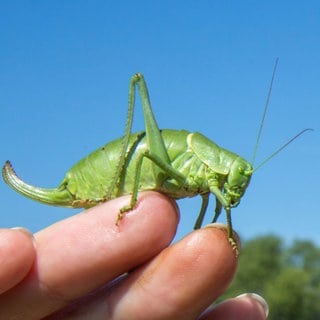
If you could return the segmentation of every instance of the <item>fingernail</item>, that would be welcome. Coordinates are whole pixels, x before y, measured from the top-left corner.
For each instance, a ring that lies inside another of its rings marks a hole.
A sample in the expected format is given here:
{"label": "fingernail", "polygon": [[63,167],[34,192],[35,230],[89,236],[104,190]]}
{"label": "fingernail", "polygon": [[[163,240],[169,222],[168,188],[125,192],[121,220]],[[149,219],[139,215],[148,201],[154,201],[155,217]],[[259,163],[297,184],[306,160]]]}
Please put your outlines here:
{"label": "fingernail", "polygon": [[215,228],[225,231],[227,231],[227,225],[226,225],[222,223],[211,223],[206,225],[202,228]]}
{"label": "fingernail", "polygon": [[[203,228],[215,228],[219,229],[223,231],[228,235],[227,227],[228,226],[222,223],[211,223],[209,224],[204,226]],[[236,231],[232,230],[233,235],[233,239],[235,240],[237,246],[237,250],[240,251],[241,249],[241,243],[240,238]]]}
{"label": "fingernail", "polygon": [[30,238],[31,238],[34,243],[34,239],[35,240],[33,233],[27,229],[23,227],[15,227],[11,228],[11,230],[15,230],[20,232],[26,235]]}
{"label": "fingernail", "polygon": [[267,319],[269,312],[269,308],[267,303],[265,299],[259,295],[255,293],[245,293],[236,297],[237,299],[240,298],[246,298],[253,299],[259,303],[259,304],[263,309],[264,313]]}

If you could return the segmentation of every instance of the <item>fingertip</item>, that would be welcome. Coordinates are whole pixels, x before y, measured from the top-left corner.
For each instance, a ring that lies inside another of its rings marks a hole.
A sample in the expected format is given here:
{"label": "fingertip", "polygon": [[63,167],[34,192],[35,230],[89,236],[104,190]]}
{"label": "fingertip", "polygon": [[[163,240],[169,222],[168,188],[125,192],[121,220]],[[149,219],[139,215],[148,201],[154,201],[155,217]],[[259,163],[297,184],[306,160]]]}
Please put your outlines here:
{"label": "fingertip", "polygon": [[32,232],[27,229],[23,227],[14,227],[9,230],[16,231],[18,231],[19,232],[25,236],[34,243],[35,243],[35,238]]}
{"label": "fingertip", "polygon": [[179,223],[180,216],[179,213],[179,208],[174,200],[168,197],[161,193],[152,191],[147,191],[141,193],[138,198],[138,204],[145,205],[146,212],[150,212],[150,210],[156,210],[156,214],[160,215],[163,219],[171,221],[175,226]]}
{"label": "fingertip", "polygon": [[238,296],[234,298],[228,299],[222,302],[207,309],[198,320],[223,319],[253,320],[264,320],[268,318],[269,309],[266,301],[260,296],[256,294],[252,293],[246,293]]}
{"label": "fingertip", "polygon": [[240,239],[238,235],[234,230],[233,233],[233,239],[236,243],[236,247],[233,246],[228,238],[228,232],[227,227],[225,224],[219,223],[214,223],[207,225],[199,230],[204,230],[212,234],[210,236],[214,236],[215,240],[213,240],[215,243],[216,249],[221,248],[225,254],[225,258],[231,262],[235,264],[237,264],[238,257],[239,253],[239,249],[241,248],[241,244]]}
{"label": "fingertip", "polygon": [[259,313],[266,318],[268,317],[269,313],[269,307],[265,299],[261,296],[255,293],[245,293],[236,297],[235,299],[241,299],[245,301],[247,301],[252,304],[254,304],[254,308],[257,309],[258,314]]}
{"label": "fingertip", "polygon": [[21,281],[27,274],[30,270],[33,264],[36,255],[32,233],[21,227],[17,228],[9,229],[0,229],[0,253],[1,251],[0,262],[1,267],[0,274],[0,293],[7,291]]}
{"label": "fingertip", "polygon": [[[153,244],[161,250],[170,244],[176,233],[179,217],[177,206],[173,200],[160,193],[151,191],[139,193],[137,203],[134,209],[126,213],[120,222],[118,228],[119,232],[123,232],[129,234],[131,230],[134,231],[136,239],[141,238],[141,240],[145,242],[152,241]],[[130,200],[130,196],[124,198],[126,203]]]}
{"label": "fingertip", "polygon": [[118,222],[118,217],[120,209],[128,205],[131,200],[131,195],[122,196],[106,202],[100,205],[86,211],[91,214],[94,213],[101,214],[103,217],[104,223],[114,229],[115,232],[120,232],[125,231],[131,228],[144,227],[146,233],[153,229],[160,231],[163,237],[166,233],[171,241],[175,234],[179,219],[179,210],[174,200],[171,199],[163,194],[152,191],[146,191],[138,194],[137,202],[133,209],[123,213],[122,217]]}
{"label": "fingertip", "polygon": [[[138,194],[137,202],[133,209],[126,211],[120,221],[118,221],[118,226],[122,226],[129,223],[129,220],[139,220],[141,222],[145,217],[149,218],[153,215],[158,215],[166,221],[171,221],[173,225],[177,225],[179,221],[179,209],[175,201],[161,193],[153,191],[145,191]],[[110,225],[115,225],[121,208],[129,205],[131,200],[131,195],[125,195],[105,202],[84,211],[85,215],[87,213],[91,214],[94,213],[98,214],[105,213],[105,217],[110,221]]]}

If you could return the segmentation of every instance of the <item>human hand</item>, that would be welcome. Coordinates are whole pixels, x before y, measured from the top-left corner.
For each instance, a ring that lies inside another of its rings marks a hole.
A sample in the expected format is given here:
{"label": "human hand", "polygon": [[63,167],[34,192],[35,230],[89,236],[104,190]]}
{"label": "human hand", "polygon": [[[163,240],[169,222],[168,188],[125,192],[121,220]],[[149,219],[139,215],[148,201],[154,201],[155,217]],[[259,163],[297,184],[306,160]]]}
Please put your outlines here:
{"label": "human hand", "polygon": [[0,319],[14,320],[95,319],[125,319],[134,320],[153,319],[178,320],[197,319],[201,320],[216,319],[261,320],[266,318],[262,305],[251,295],[228,300],[202,313],[228,286],[236,269],[237,260],[223,229],[215,227],[204,228],[191,233],[173,245],[169,245],[175,233],[178,220],[175,204],[163,195],[153,192],[145,192],[140,194],[136,208],[126,214],[117,228],[115,222],[119,209],[128,203],[129,197],[122,197],[97,206],[52,225],[34,235],[34,240],[24,230],[0,229]]}

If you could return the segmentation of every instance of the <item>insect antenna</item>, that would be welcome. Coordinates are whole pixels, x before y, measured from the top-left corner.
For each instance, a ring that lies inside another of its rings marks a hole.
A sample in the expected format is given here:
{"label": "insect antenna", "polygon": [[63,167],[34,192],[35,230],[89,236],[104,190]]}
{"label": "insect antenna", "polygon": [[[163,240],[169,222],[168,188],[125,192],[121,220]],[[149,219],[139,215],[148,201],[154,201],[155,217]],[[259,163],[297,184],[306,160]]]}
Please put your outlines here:
{"label": "insect antenna", "polygon": [[265,159],[257,166],[253,169],[253,172],[257,171],[257,169],[258,169],[262,166],[267,162],[281,151],[286,147],[292,142],[300,136],[307,131],[313,131],[313,129],[309,128],[307,128],[301,131],[293,137],[287,142],[280,147],[269,156]]}
{"label": "insect antenna", "polygon": [[257,150],[260,140],[262,131],[264,124],[265,119],[268,108],[271,95],[272,89],[273,84],[279,59],[280,58],[276,58],[274,66],[270,83],[265,104],[261,121],[256,140],[254,147],[251,163],[252,167],[254,166],[254,162],[256,157]]}

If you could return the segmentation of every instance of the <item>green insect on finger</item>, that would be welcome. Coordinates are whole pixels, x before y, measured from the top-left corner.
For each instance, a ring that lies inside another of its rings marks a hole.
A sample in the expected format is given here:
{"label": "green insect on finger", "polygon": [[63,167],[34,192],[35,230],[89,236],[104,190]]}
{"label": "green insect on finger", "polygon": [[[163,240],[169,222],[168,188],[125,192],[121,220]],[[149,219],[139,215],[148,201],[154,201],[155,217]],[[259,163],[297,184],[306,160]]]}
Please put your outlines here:
{"label": "green insect on finger", "polygon": [[[129,87],[129,98],[127,119],[124,136],[101,147],[81,160],[68,171],[57,188],[49,189],[32,186],[22,181],[15,173],[8,160],[5,164],[2,171],[4,181],[13,189],[23,195],[37,201],[51,205],[75,208],[88,208],[122,195],[131,194],[131,202],[120,210],[116,223],[120,222],[125,212],[130,210],[136,205],[138,191],[153,190],[163,193],[174,199],[202,195],[202,205],[194,228],[200,228],[207,208],[209,195],[213,194],[217,200],[213,222],[217,220],[223,207],[226,213],[228,236],[229,242],[237,253],[237,247],[232,235],[231,208],[238,205],[250,181],[253,169],[251,164],[236,154],[222,148],[198,132],[193,133],[183,130],[159,130],[152,111],[145,81],[142,75],[138,73],[131,77]],[[141,98],[145,127],[145,131],[131,133],[135,93],[135,88],[137,88]]]}

